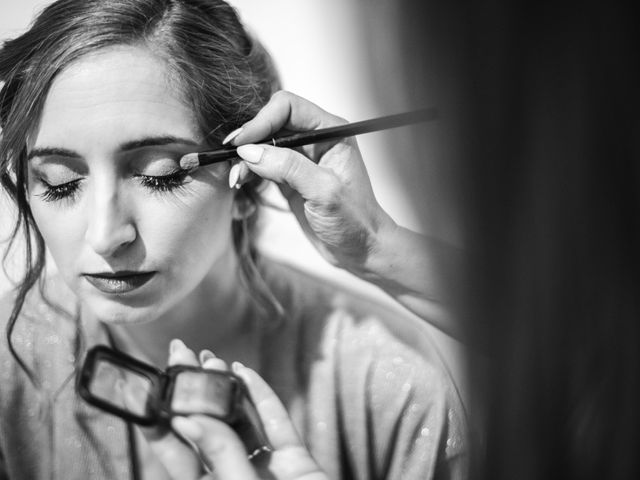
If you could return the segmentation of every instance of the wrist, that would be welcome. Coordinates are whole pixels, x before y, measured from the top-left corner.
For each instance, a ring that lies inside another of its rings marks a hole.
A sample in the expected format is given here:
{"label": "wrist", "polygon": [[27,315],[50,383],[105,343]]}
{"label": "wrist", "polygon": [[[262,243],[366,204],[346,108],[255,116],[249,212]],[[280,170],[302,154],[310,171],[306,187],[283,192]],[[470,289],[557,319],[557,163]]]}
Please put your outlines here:
{"label": "wrist", "polygon": [[347,269],[353,274],[366,281],[379,287],[394,297],[405,295],[412,295],[427,299],[435,299],[442,300],[442,293],[438,285],[437,277],[439,258],[444,253],[439,246],[440,242],[410,230],[397,224],[389,216],[379,227],[371,238],[370,245],[362,263],[354,265]]}
{"label": "wrist", "polygon": [[396,271],[404,261],[402,257],[402,252],[407,253],[404,249],[406,241],[404,230],[386,212],[382,212],[378,219],[368,233],[366,246],[364,254],[360,257],[360,261],[346,265],[345,269],[362,279],[381,287],[388,288],[396,275]]}

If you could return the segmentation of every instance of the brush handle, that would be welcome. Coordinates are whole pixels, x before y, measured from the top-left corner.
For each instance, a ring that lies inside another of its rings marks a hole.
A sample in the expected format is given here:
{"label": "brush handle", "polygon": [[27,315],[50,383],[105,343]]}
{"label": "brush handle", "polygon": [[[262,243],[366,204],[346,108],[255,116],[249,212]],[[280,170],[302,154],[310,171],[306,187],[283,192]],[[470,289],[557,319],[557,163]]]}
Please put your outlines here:
{"label": "brush handle", "polygon": [[429,108],[376,118],[333,127],[303,132],[294,134],[281,138],[277,138],[270,142],[266,141],[262,143],[270,143],[277,147],[292,148],[325,141],[349,137],[366,133],[394,128],[407,125],[434,120],[438,117],[436,108]]}
{"label": "brush handle", "polygon": [[[407,125],[435,120],[438,116],[437,108],[428,108],[366,120],[328,128],[313,130],[297,133],[284,137],[266,140],[257,143],[272,145],[277,147],[290,148],[344,138],[366,133],[394,128]],[[203,166],[231,159],[237,157],[236,147],[227,147],[215,151],[207,152],[201,152],[197,154],[199,165]]]}

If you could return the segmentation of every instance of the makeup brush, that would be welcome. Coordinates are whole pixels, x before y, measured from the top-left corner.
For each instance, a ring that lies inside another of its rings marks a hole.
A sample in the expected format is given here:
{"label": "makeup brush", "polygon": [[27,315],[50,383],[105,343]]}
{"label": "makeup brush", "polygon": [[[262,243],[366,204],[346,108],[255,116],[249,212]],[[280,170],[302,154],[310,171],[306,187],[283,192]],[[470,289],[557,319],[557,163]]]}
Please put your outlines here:
{"label": "makeup brush", "polygon": [[[265,140],[258,143],[288,148],[296,147],[349,137],[356,135],[398,127],[423,122],[435,120],[438,116],[436,108],[429,108],[380,117],[338,126],[301,132],[282,137]],[[224,161],[238,157],[236,147],[226,147],[218,150],[190,153],[183,156],[180,160],[180,168],[185,169],[191,169]]]}

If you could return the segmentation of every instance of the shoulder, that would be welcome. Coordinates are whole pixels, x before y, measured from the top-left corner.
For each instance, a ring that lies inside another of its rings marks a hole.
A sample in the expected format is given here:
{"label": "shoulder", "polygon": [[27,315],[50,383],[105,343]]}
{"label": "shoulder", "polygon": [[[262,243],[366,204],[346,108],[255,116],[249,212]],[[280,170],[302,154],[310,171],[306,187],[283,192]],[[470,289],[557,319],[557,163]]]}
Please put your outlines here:
{"label": "shoulder", "polygon": [[[386,323],[378,317],[353,318],[345,314],[339,327],[335,368],[338,374],[337,391],[344,418],[343,427],[350,439],[354,439],[357,444],[367,445],[371,462],[379,474],[384,473],[383,478],[417,478],[431,472],[426,478],[435,477],[460,468],[466,461],[468,428],[466,414],[457,386],[426,332],[418,325],[411,325],[409,318],[395,317],[395,324],[403,324],[404,332],[397,331],[400,326]],[[412,338],[408,336],[408,329],[413,332]]]}
{"label": "shoulder", "polygon": [[384,472],[383,478],[411,478],[430,470],[432,475],[465,457],[467,428],[466,414],[457,387],[426,324],[389,301],[385,301],[380,293],[321,277],[289,265],[270,265],[278,286],[286,286],[287,307],[292,304],[299,330],[297,337],[300,365],[309,372],[308,399],[316,410],[328,418],[333,417],[326,405],[337,406],[336,431],[342,431],[353,449],[352,460],[365,475]]}
{"label": "shoulder", "polygon": [[[28,291],[19,310],[18,316],[15,322],[15,332],[23,334],[28,330],[51,328],[57,330],[63,327],[73,316],[74,302],[69,292],[62,288],[60,284],[61,280],[53,276],[44,282],[37,284]],[[0,327],[6,328],[15,308],[18,297],[17,291],[12,291],[0,297]]]}
{"label": "shoulder", "polygon": [[[297,313],[304,313],[315,307],[325,306],[333,310],[348,311],[358,317],[374,315],[384,317],[397,316],[399,312],[383,300],[384,296],[378,289],[350,275],[338,270],[333,274],[325,272],[320,274],[300,266],[275,260],[265,257],[262,262],[262,271],[269,286],[290,311]],[[328,310],[322,310],[323,314]]]}
{"label": "shoulder", "polygon": [[427,399],[421,405],[441,403],[443,412],[448,408],[454,409],[464,422],[464,411],[457,387],[426,323],[411,314],[373,287],[368,287],[360,281],[348,282],[319,276],[292,265],[270,261],[268,269],[280,291],[284,286],[286,307],[300,324],[299,340],[303,349],[316,360],[330,359],[347,389],[353,389],[360,383],[370,393],[375,391],[378,405],[397,403],[401,393],[406,390],[407,395]]}
{"label": "shoulder", "polygon": [[354,352],[363,349],[373,351],[405,351],[435,365],[442,363],[437,347],[431,336],[430,327],[422,320],[411,314],[375,287],[350,276],[336,277],[324,275],[319,275],[294,265],[268,260],[265,265],[265,279],[295,322],[304,324],[301,328],[314,330],[313,335],[320,335],[343,339],[343,343],[351,345]]}
{"label": "shoulder", "polygon": [[[14,291],[0,297],[0,328],[3,334],[1,341],[3,346],[0,350],[0,358],[2,362],[4,375],[16,375],[17,362],[9,348],[8,341],[9,336],[12,347],[29,368],[39,370],[46,367],[53,356],[60,354],[61,349],[66,349],[74,340],[76,333],[76,328],[74,310],[69,302],[71,299],[63,294],[55,283],[51,285],[51,280],[43,284],[42,288],[38,285],[34,286],[26,295],[19,311],[17,318],[10,324],[18,295]],[[7,336],[10,327],[12,333]]]}

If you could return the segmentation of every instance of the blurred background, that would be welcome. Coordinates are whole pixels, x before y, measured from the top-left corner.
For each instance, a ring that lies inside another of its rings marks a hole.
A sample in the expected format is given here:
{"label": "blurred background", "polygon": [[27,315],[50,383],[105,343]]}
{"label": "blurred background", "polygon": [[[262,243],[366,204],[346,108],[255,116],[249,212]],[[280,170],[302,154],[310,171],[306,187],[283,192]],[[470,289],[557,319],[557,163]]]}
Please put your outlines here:
{"label": "blurred background", "polygon": [[[462,1],[408,0],[402,4],[399,54],[408,61],[403,70],[407,81],[457,101],[448,102],[447,114],[456,149],[457,179],[466,271],[455,304],[456,317],[463,321],[469,354],[468,381],[474,422],[482,422],[481,435],[473,438],[472,479],[640,479],[640,196],[640,69],[638,16],[631,1],[565,0],[522,2],[510,0]],[[405,173],[422,178],[432,173],[421,168],[426,162]]]}

